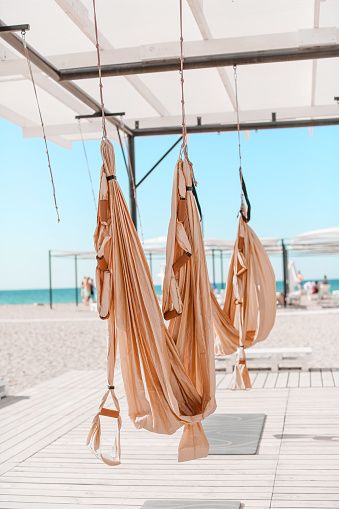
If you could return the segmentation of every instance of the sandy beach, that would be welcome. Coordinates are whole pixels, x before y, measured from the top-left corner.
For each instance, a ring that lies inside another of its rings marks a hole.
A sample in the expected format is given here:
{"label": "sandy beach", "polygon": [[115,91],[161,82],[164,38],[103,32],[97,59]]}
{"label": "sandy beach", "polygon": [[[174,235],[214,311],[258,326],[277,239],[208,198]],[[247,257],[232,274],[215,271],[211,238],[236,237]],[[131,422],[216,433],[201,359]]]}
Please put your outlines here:
{"label": "sandy beach", "polygon": [[[105,369],[106,347],[106,323],[98,318],[95,311],[91,311],[81,306],[77,309],[72,305],[58,305],[51,311],[48,306],[14,305],[0,307],[0,377],[5,379],[9,392],[15,394],[30,386],[63,373],[71,369],[87,370],[92,369]],[[276,323],[268,339],[257,347],[310,346],[313,350],[312,368],[339,368],[339,309],[317,310],[278,310]]]}

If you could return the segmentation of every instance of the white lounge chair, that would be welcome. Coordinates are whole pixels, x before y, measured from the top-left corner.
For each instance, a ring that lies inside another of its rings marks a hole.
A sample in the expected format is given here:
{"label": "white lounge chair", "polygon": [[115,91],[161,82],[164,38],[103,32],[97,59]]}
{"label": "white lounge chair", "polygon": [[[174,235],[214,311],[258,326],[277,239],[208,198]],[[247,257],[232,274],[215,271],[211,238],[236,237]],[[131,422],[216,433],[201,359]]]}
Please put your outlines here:
{"label": "white lounge chair", "polygon": [[[281,368],[299,368],[303,371],[307,371],[309,369],[312,356],[312,348],[308,347],[284,347],[280,348],[249,348],[246,352],[247,365],[249,369],[271,369],[272,372],[276,372]],[[216,363],[217,369],[226,369],[226,372],[232,372],[235,362],[235,356],[228,356],[216,357]]]}

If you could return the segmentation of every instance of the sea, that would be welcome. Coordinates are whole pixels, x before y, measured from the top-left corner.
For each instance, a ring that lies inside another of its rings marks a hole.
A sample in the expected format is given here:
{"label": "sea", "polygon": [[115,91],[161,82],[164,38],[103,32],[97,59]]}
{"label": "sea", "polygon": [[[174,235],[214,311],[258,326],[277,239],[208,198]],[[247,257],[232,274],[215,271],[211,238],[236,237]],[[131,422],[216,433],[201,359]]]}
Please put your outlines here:
{"label": "sea", "polygon": [[[48,304],[50,296],[49,293],[49,289],[28,289],[24,290],[0,290],[0,305],[31,304]],[[75,303],[77,297],[79,302],[81,302],[80,287],[77,291],[77,295],[75,288],[55,288],[52,292],[52,299],[54,304],[69,303]],[[331,291],[339,290],[339,279],[329,279]],[[283,290],[283,281],[277,281],[276,285],[278,293]],[[155,285],[155,291],[159,296],[161,293],[161,285]],[[223,286],[219,283],[216,284],[216,289],[220,291]]]}

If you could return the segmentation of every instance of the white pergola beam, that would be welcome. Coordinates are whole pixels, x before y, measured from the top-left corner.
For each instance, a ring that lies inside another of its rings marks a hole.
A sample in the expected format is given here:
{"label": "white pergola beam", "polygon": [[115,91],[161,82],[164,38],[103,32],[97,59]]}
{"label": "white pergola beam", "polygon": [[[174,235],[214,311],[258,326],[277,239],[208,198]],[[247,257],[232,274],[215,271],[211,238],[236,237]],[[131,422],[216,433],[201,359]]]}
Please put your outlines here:
{"label": "white pergola beam", "polygon": [[[66,90],[61,87],[55,82],[50,79],[32,64],[34,79],[36,85],[79,115],[88,114],[92,113],[92,110],[85,105]],[[28,80],[31,81],[28,65],[25,59],[21,58],[17,58],[15,53],[2,44],[0,44],[0,49],[5,51],[8,59],[0,64],[0,77],[19,76],[23,77]]]}
{"label": "white pergola beam", "polygon": [[[60,7],[91,42],[95,45],[96,44],[94,22],[90,19],[88,11],[82,3],[78,0],[55,0]],[[144,99],[159,115],[165,116],[169,114],[169,113],[165,107],[138,76],[126,76],[125,78],[130,84]],[[106,51],[114,52],[116,51],[108,39],[99,31],[99,43],[103,53]],[[95,65],[97,61],[95,55]]]}
{"label": "white pergola beam", "polygon": [[[334,104],[330,105],[310,106],[299,107],[281,108],[274,109],[277,115],[277,120],[286,120],[316,118],[339,117],[339,107]],[[166,117],[152,117],[140,119],[140,128],[159,127],[180,125],[181,121],[180,116],[170,116]],[[236,119],[235,111],[233,112],[202,114],[202,124],[227,123],[235,123]],[[79,132],[76,124],[59,124],[46,126],[46,130],[49,135],[74,135],[78,136]],[[253,110],[242,112],[242,123],[250,122],[271,121],[271,110]],[[81,127],[84,134],[92,135],[96,134],[100,137],[101,129],[101,118],[93,119],[89,122],[83,120]],[[24,127],[24,135],[27,137],[33,137],[40,136],[42,128],[38,127]],[[187,115],[187,125],[195,125],[197,116],[193,115]],[[137,119],[129,119],[128,122],[132,126]]]}
{"label": "white pergola beam", "polygon": [[[250,51],[261,51],[279,49],[286,49],[298,47],[303,48],[309,46],[330,46],[339,43],[339,29],[334,27],[324,27],[316,29],[310,29],[281,33],[216,39],[212,40],[192,41],[185,41],[185,57],[206,56],[227,53],[238,53]],[[113,50],[103,49],[101,53],[101,65],[118,64],[129,62],[150,61],[165,58],[179,57],[179,51],[178,41],[151,44],[125,48],[118,48]],[[96,51],[90,51],[69,54],[51,55],[46,57],[59,69],[88,66],[95,66],[97,62]]]}
{"label": "white pergola beam", "polygon": [[[304,47],[311,44],[321,46],[339,44],[339,28],[324,27],[320,28],[272,34],[226,38],[198,41],[185,41],[185,57],[204,56],[219,54],[252,51],[257,51],[282,48]],[[179,57],[178,41],[171,42],[125,48],[111,49],[102,49],[101,54],[101,65],[117,64],[125,62],[150,61],[154,59]],[[96,51],[92,51],[64,54],[50,55],[45,58],[59,69],[74,67],[95,66],[97,62]],[[23,58],[0,59],[0,76],[7,76],[20,74],[26,63]]]}
{"label": "white pergola beam", "polygon": [[[31,120],[28,119],[22,115],[5,106],[0,104],[0,117],[4,118],[10,122],[10,123],[22,126],[22,130],[24,134],[25,129],[36,129],[40,130],[39,136],[41,136],[41,127],[37,124],[33,124]],[[63,138],[62,135],[64,133],[59,133],[54,135],[52,134],[47,134],[47,138],[58,145],[68,149],[71,148],[71,142]]]}

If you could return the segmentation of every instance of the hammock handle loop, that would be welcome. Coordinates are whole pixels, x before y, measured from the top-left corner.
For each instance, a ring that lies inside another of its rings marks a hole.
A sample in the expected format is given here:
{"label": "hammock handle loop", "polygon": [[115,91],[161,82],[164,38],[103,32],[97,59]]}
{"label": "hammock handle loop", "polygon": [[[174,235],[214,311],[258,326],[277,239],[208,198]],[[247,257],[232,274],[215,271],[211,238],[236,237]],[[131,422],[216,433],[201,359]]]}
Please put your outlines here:
{"label": "hammock handle loop", "polygon": [[[249,199],[245,182],[242,174],[242,170],[240,167],[239,171],[241,175],[240,179],[241,183],[242,193],[241,198],[241,202],[240,213],[244,221],[247,223],[250,221],[251,215],[251,204]],[[246,208],[244,205],[244,198],[246,203]]]}
{"label": "hammock handle loop", "polygon": [[[238,145],[239,165],[239,172],[241,192],[241,198],[240,213],[243,219],[246,223],[250,221],[251,213],[251,206],[243,176],[242,167],[241,139],[240,136],[240,127],[239,106],[238,99],[237,66],[235,65],[233,66],[235,90],[236,106],[237,130]],[[247,211],[244,203],[244,199],[246,203]]]}

